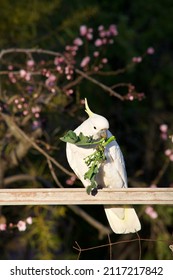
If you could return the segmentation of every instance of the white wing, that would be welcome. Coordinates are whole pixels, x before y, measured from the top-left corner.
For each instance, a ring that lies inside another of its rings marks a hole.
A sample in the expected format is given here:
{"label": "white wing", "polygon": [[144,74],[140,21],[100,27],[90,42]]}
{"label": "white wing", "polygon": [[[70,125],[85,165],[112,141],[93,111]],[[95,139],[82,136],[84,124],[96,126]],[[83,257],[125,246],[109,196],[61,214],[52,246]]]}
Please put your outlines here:
{"label": "white wing", "polygon": [[[107,160],[103,164],[101,169],[98,175],[98,183],[104,187],[117,188],[127,187],[127,177],[125,165],[123,156],[119,146],[117,142],[116,141],[112,141],[111,143],[106,146],[105,153]],[[108,131],[108,137],[111,137],[112,135],[110,131]]]}
{"label": "white wing", "polygon": [[94,150],[77,146],[73,144],[67,143],[66,146],[66,153],[68,162],[70,166],[79,179],[80,179],[85,187],[87,187],[90,185],[90,181],[88,179],[84,179],[84,175],[88,170],[88,168],[84,160],[88,155],[92,154]]}

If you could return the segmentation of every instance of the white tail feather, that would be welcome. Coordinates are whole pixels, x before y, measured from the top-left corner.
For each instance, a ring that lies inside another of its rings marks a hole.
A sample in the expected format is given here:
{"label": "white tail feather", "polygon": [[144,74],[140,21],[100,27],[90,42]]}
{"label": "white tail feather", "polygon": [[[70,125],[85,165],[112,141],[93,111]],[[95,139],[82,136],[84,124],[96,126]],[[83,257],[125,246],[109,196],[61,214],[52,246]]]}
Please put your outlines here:
{"label": "white tail feather", "polygon": [[108,219],[110,226],[115,233],[120,234],[133,233],[139,231],[141,228],[141,226],[137,215],[133,207],[128,207],[128,206],[123,208],[121,207],[116,207],[113,205],[107,205],[109,206],[104,206],[106,215]]}

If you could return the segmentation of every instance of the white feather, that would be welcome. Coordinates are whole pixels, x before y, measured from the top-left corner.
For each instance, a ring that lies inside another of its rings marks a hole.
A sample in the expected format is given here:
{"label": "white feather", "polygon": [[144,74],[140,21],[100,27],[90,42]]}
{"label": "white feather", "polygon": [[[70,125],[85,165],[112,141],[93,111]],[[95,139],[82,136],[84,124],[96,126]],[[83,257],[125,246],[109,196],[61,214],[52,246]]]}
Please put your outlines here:
{"label": "white feather", "polygon": [[[100,166],[99,171],[96,177],[96,180],[99,185],[105,188],[127,188],[127,178],[124,160],[122,153],[119,146],[116,141],[113,141],[107,145],[105,149],[106,161]],[[121,207],[113,205],[104,205],[105,212],[112,230],[116,233],[122,234],[136,232],[140,230],[141,226],[138,218],[134,208],[127,206]],[[83,159],[90,155],[94,152],[94,148],[83,147],[68,143],[66,150],[68,162],[75,173],[82,182],[85,187],[90,186],[90,181],[85,179],[84,178],[84,174],[89,170]],[[105,129],[107,130],[107,135],[108,137],[112,136],[111,132],[108,130],[109,124],[107,120],[103,117],[99,115],[93,113],[91,117],[90,117],[79,126],[75,131],[77,135],[81,132],[87,136],[92,136],[96,139],[100,130]]]}

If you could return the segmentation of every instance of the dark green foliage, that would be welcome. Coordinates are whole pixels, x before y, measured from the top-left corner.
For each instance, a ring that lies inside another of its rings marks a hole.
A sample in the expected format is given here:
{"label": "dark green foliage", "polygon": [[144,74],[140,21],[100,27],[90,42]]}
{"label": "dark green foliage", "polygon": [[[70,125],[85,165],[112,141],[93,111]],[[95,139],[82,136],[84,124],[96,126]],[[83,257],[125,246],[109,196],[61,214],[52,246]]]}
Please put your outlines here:
{"label": "dark green foliage", "polygon": [[61,141],[68,142],[72,144],[78,145],[80,146],[84,146],[88,145],[87,146],[92,144],[92,145],[96,143],[93,143],[93,141],[92,137],[84,136],[83,133],[78,134],[80,135],[75,135],[77,134],[73,131],[71,130],[67,132],[64,136],[60,138]]}

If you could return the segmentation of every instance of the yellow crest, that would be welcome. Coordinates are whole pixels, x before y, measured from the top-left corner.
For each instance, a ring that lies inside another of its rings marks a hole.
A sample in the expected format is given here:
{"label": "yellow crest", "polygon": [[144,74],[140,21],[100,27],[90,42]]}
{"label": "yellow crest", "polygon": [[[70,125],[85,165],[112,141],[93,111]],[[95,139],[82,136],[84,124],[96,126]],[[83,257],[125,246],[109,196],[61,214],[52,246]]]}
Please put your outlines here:
{"label": "yellow crest", "polygon": [[85,110],[86,112],[89,116],[90,117],[95,114],[90,110],[90,109],[88,105],[87,99],[85,97]]}

